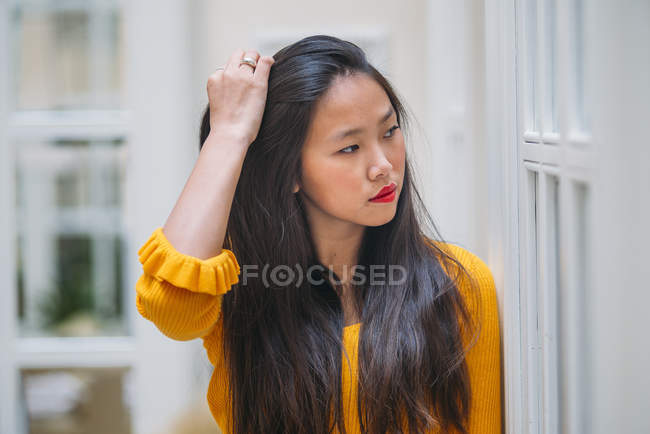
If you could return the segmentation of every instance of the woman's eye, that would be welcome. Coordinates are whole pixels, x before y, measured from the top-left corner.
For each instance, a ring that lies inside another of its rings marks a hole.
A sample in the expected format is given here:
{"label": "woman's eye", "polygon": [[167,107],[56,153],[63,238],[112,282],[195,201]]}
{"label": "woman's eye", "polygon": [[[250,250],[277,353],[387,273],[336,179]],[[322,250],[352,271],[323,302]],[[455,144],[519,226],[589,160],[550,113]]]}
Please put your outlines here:
{"label": "woman's eye", "polygon": [[[355,147],[357,148],[358,150],[359,146],[355,144],[356,145],[351,145],[338,151],[338,152],[343,153],[352,153],[355,151],[351,149]],[[394,131],[400,126],[396,125],[395,125],[389,129],[386,136],[383,137],[385,138],[390,138],[394,135]]]}
{"label": "woman's eye", "polygon": [[339,152],[344,153],[351,153],[354,151],[346,151],[349,149],[354,147],[358,148],[358,145],[354,144],[356,145],[351,145],[347,147],[340,150]]}
{"label": "woman's eye", "polygon": [[387,136],[383,136],[386,138],[392,137],[394,135],[394,131],[399,127],[398,125],[394,125],[394,126],[390,128],[387,134],[389,135]]}

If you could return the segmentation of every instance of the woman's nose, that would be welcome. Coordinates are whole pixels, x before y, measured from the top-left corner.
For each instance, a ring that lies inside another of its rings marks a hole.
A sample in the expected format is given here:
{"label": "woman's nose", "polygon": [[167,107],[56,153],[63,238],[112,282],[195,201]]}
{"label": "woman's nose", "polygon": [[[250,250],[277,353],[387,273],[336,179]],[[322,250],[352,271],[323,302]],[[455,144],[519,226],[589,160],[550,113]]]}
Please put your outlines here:
{"label": "woman's nose", "polygon": [[374,179],[381,175],[387,176],[392,168],[393,167],[388,158],[388,155],[380,148],[382,147],[377,146],[377,150],[373,154],[373,159],[371,162],[369,169],[369,175],[370,179]]}

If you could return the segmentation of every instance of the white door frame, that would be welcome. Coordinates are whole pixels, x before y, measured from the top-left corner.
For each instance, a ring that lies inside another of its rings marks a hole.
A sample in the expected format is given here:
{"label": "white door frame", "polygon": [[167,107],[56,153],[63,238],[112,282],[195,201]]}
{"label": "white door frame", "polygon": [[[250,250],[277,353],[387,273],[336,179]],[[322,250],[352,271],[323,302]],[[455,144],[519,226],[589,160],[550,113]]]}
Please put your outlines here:
{"label": "white door frame", "polygon": [[493,273],[498,292],[501,322],[503,356],[504,428],[507,433],[523,433],[525,426],[523,419],[521,348],[521,326],[519,288],[519,259],[518,186],[519,182],[517,134],[516,89],[515,0],[499,0],[485,3],[485,42],[486,86],[485,127],[488,152],[487,166],[489,185],[488,217],[489,221],[489,247],[487,261]]}

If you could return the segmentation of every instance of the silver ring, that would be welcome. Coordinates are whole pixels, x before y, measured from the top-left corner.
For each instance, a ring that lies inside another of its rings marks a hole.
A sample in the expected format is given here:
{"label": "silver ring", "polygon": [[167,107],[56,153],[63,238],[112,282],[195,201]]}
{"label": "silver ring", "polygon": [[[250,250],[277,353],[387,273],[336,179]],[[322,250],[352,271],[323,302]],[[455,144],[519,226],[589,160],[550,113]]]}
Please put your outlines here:
{"label": "silver ring", "polygon": [[217,67],[215,71],[221,70],[225,70],[225,67]]}
{"label": "silver ring", "polygon": [[250,57],[245,57],[240,61],[239,66],[243,65],[241,64],[246,64],[252,67],[253,69],[253,71],[256,67],[256,60]]}

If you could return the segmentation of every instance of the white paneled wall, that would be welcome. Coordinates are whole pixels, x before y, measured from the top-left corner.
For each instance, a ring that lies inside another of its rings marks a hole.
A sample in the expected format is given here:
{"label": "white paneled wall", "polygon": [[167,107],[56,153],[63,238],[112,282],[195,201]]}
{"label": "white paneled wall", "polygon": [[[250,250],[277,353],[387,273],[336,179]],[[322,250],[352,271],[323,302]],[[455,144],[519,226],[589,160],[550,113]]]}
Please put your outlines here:
{"label": "white paneled wall", "polygon": [[525,433],[588,432],[584,416],[588,398],[584,370],[588,357],[585,351],[585,337],[581,332],[587,325],[583,309],[585,299],[585,283],[591,265],[587,258],[587,243],[591,238],[587,221],[592,215],[586,210],[593,187],[593,148],[588,127],[582,120],[589,116],[582,101],[583,92],[573,91],[575,84],[584,82],[584,16],[580,1],[565,2],[522,0],[516,3],[518,94],[517,106],[520,179],[519,208],[521,306],[522,324],[522,359]]}
{"label": "white paneled wall", "polygon": [[486,3],[485,19],[486,81],[486,110],[490,209],[489,260],[498,287],[502,287],[503,327],[507,433],[563,433],[648,432],[648,397],[650,352],[646,334],[650,327],[646,308],[649,302],[647,252],[650,219],[647,132],[650,92],[647,78],[650,74],[649,26],[650,6],[647,2],[599,2],[536,0],[505,0]]}

